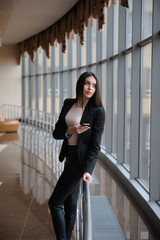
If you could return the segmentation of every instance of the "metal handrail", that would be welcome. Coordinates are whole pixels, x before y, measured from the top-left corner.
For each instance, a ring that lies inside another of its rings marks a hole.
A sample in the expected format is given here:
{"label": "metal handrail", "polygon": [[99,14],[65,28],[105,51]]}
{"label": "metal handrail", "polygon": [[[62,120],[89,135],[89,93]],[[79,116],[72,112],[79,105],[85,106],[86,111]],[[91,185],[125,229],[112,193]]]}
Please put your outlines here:
{"label": "metal handrail", "polygon": [[13,105],[4,104],[3,107],[4,117],[11,119],[9,118],[17,119],[27,124],[31,124],[33,126],[39,127],[44,130],[51,132],[52,132],[57,116],[54,114],[52,114],[35,109],[31,108],[24,107]]}
{"label": "metal handrail", "polygon": [[91,206],[90,191],[89,182],[87,181],[82,181],[81,184],[79,196],[79,202],[77,210],[78,214],[77,224],[79,224],[77,227],[77,240],[92,240],[92,221]]}
{"label": "metal handrail", "polygon": [[89,182],[87,181],[83,181],[83,240],[92,240],[92,224],[91,207],[90,190],[89,186]]}

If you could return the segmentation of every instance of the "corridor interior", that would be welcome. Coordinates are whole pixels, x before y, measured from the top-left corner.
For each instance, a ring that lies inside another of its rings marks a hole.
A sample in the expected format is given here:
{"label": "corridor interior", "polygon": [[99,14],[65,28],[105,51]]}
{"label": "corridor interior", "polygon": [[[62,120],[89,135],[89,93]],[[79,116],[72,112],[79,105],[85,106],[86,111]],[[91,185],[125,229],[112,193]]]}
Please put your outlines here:
{"label": "corridor interior", "polygon": [[[52,225],[51,218],[48,207],[48,200],[59,176],[59,172],[63,171],[63,164],[58,163],[58,154],[60,146],[60,142],[54,140],[51,133],[46,132],[29,125],[25,125],[21,123],[19,127],[18,133],[0,133],[0,240],[50,240],[56,239]],[[91,199],[92,216],[93,236],[93,240],[120,240],[124,239],[133,240],[155,240],[160,238],[151,224],[135,201],[130,195],[119,180],[103,161],[99,159],[95,168],[93,176],[94,181],[90,187]],[[77,228],[75,225],[75,230],[71,239],[79,239],[77,233]]]}

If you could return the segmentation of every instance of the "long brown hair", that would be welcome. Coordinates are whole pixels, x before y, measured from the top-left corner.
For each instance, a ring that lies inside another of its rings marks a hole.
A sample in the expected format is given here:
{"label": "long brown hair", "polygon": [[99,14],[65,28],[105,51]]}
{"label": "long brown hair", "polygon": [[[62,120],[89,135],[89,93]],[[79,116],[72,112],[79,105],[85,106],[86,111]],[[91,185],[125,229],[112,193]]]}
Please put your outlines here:
{"label": "long brown hair", "polygon": [[85,81],[87,77],[92,76],[95,78],[96,82],[96,90],[94,94],[90,100],[91,101],[95,103],[97,107],[98,106],[103,107],[102,101],[101,98],[99,83],[98,79],[97,78],[94,73],[90,72],[83,72],[85,73],[81,74],[77,82],[76,87],[76,101],[78,101],[78,99],[82,99],[82,105],[83,103],[83,90]]}

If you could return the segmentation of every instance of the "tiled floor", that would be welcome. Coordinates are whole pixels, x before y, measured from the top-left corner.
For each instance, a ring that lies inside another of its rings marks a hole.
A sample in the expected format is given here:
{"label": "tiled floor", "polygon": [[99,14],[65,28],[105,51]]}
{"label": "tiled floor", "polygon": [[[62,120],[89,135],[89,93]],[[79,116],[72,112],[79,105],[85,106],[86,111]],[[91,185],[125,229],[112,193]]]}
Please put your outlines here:
{"label": "tiled floor", "polygon": [[[0,180],[1,184],[0,189],[0,240],[19,240],[17,239],[30,240],[34,239],[41,240],[51,240],[55,239],[55,235],[52,226],[50,215],[48,211],[48,206],[46,201],[41,204],[38,202],[33,191],[36,190],[32,187],[27,187],[31,178],[37,177],[33,175],[31,176],[29,172],[27,173],[27,168],[25,169],[27,175],[29,174],[27,179],[23,179],[22,175],[24,170],[23,165],[22,152],[20,147],[15,143],[9,141],[5,139],[5,136],[0,136],[0,146],[5,140],[6,147],[1,150],[0,155]],[[8,139],[11,135],[13,140],[14,134],[7,134],[6,138]]]}
{"label": "tiled floor", "polygon": [[[29,127],[19,127],[19,133],[0,134],[0,240],[54,240],[55,236],[47,203],[49,197],[53,189],[58,177],[57,172],[62,170],[63,166],[59,165],[58,158],[59,144],[52,139],[51,135],[45,133]],[[109,170],[103,162],[99,160],[94,173],[94,182],[90,188],[92,197],[93,221],[93,239],[104,240],[113,240],[113,233],[118,230],[122,237],[114,240],[122,239],[139,240],[156,240],[160,239],[150,224],[149,220],[145,219],[145,214],[141,211],[113,173]],[[114,219],[112,227],[108,221],[109,214]],[[107,226],[109,231],[104,235]],[[104,211],[101,211],[101,207],[104,205]],[[101,214],[103,212],[103,218]]]}

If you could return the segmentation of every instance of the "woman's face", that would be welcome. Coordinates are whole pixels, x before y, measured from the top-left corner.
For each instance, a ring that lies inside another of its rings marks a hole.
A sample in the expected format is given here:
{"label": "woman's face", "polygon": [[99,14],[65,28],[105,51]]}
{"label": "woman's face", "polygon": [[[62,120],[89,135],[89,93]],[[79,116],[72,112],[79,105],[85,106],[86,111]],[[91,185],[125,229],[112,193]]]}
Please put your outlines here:
{"label": "woman's face", "polygon": [[88,100],[93,96],[96,91],[96,79],[92,76],[88,76],[90,77],[87,77],[84,83],[83,93],[83,97],[87,100]]}

